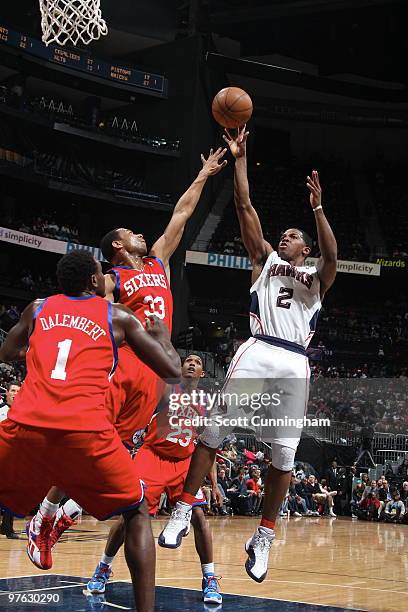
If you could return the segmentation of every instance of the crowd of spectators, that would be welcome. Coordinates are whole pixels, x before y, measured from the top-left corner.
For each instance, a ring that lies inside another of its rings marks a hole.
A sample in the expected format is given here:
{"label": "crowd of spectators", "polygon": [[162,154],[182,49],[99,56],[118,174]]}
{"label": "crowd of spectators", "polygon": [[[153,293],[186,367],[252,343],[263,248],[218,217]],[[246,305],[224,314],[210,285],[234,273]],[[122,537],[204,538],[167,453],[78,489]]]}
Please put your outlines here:
{"label": "crowd of spectators", "polygon": [[363,474],[360,482],[356,482],[352,492],[351,509],[353,517],[361,520],[390,522],[399,523],[408,523],[408,482],[407,478],[408,460],[405,460],[399,467],[396,475],[391,474],[391,482],[386,477],[386,475],[382,475],[378,480],[370,480],[367,474]]}
{"label": "crowd of spectators", "polygon": [[408,306],[405,299],[399,305],[396,301],[386,300],[379,309],[378,304],[361,306],[357,305],[349,306],[333,306],[329,308],[323,308],[319,318],[318,331],[316,337],[322,340],[327,346],[345,344],[357,343],[362,347],[367,348],[369,344],[375,349],[378,356],[383,358],[392,347],[393,358],[397,358],[398,351],[408,348]]}
{"label": "crowd of spectators", "polygon": [[[275,245],[279,242],[279,233],[290,227],[300,227],[313,236],[317,236],[313,217],[311,213],[308,194],[305,184],[307,175],[311,173],[311,164],[301,164],[296,159],[291,164],[274,166],[256,165],[249,168],[249,180],[251,192],[251,200],[259,215],[265,238]],[[339,159],[323,160],[315,155],[313,163],[319,169],[321,182],[324,192],[324,201],[328,211],[328,215],[336,236],[339,248],[338,258],[367,261],[371,252],[366,242],[354,192],[349,180],[350,169]],[[225,209],[223,216],[212,237],[209,247],[209,251],[241,255],[246,255],[240,237],[240,231],[233,201]],[[318,246],[315,240],[310,256],[318,256]]]}
{"label": "crowd of spectators", "polygon": [[75,224],[74,220],[68,216],[63,212],[39,210],[38,214],[34,214],[31,206],[29,211],[25,211],[23,215],[16,214],[16,210],[13,210],[13,214],[4,214],[2,221],[4,226],[16,230],[45,237],[73,243],[79,243],[79,231]]}
{"label": "crowd of spectators", "polygon": [[405,183],[405,177],[407,169],[404,165],[389,164],[384,161],[379,167],[369,172],[369,178],[371,185],[371,189],[376,207],[389,254],[392,258],[406,260],[408,259],[408,248],[406,238],[408,227],[408,222],[406,213],[408,202],[408,196]]}

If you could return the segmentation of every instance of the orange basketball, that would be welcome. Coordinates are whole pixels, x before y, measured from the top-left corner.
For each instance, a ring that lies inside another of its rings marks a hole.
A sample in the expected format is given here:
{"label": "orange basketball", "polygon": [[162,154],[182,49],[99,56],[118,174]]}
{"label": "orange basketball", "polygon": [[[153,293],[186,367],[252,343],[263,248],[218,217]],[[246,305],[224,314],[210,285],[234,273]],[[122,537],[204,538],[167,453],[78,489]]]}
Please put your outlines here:
{"label": "orange basketball", "polygon": [[242,89],[235,87],[228,87],[219,91],[214,98],[212,104],[212,113],[217,123],[226,128],[236,128],[244,125],[251,117],[253,109],[252,101],[249,95]]}

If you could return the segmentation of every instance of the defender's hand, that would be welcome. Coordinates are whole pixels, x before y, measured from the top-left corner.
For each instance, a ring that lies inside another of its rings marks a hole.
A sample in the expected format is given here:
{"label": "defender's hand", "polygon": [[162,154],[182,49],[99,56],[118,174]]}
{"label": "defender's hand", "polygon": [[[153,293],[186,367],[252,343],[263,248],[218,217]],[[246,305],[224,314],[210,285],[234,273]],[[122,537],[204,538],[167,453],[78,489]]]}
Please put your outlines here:
{"label": "defender's hand", "polygon": [[202,171],[201,169],[200,174],[203,174],[208,177],[213,176],[219,173],[227,164],[227,160],[222,160],[223,157],[228,149],[219,147],[214,153],[212,148],[207,159],[201,153],[201,159],[203,166]]}

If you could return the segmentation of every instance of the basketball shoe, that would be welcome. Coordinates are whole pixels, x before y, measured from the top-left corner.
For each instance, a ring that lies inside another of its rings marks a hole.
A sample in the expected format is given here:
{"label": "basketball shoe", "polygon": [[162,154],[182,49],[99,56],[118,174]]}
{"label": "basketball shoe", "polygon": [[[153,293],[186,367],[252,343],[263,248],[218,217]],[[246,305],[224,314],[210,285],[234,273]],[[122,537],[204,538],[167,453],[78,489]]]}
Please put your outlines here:
{"label": "basketball shoe", "polygon": [[76,521],[70,517],[64,512],[63,507],[58,509],[58,510],[55,516],[53,527],[50,536],[50,541],[51,549],[53,549],[63,533],[73,525],[76,524]]}
{"label": "basketball shoe", "polygon": [[222,604],[222,596],[219,590],[218,578],[213,574],[207,574],[203,577],[202,582],[203,602],[207,603]]}
{"label": "basketball shoe", "polygon": [[192,512],[192,508],[180,502],[177,503],[171,514],[170,518],[166,526],[160,534],[158,540],[158,544],[162,547],[174,549],[180,546],[183,537],[187,536],[190,530],[190,524]]}
{"label": "basketball shoe", "polygon": [[106,584],[112,574],[111,566],[101,561],[97,566],[93,575],[89,582],[87,584],[87,589],[89,593],[94,594],[102,594],[105,592]]}
{"label": "basketball shoe", "polygon": [[40,526],[35,515],[26,525],[26,531],[28,538],[28,544],[26,549],[28,556],[34,565],[40,569],[47,570],[52,567],[51,541],[50,538],[54,523],[54,517],[42,517]]}
{"label": "basketball shoe", "polygon": [[268,568],[269,553],[275,536],[274,532],[267,533],[262,527],[258,527],[258,528],[254,535],[246,542],[245,549],[248,555],[248,558],[245,564],[245,568],[248,575],[257,582],[260,583],[265,579]]}

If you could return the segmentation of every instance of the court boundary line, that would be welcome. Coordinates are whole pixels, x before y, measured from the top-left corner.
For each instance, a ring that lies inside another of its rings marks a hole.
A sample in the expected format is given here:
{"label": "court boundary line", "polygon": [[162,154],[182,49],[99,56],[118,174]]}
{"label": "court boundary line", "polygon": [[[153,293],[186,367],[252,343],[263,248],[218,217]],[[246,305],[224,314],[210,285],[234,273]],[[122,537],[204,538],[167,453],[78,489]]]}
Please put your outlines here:
{"label": "court boundary line", "polygon": [[[312,602],[293,600],[289,600],[281,598],[275,597],[271,597],[256,595],[244,595],[236,593],[232,593],[222,590],[221,589],[221,594],[243,597],[262,599],[273,601],[280,601],[288,603],[293,603],[311,605],[323,607],[338,607],[340,610],[345,608],[336,604],[332,605]],[[199,589],[195,589],[182,587],[170,586],[162,588],[174,588],[184,590],[189,590],[198,592],[202,591]],[[351,610],[354,612],[370,612],[369,610],[358,608],[359,609],[353,608],[349,610]],[[158,580],[167,580],[167,578],[155,578]],[[246,580],[254,582],[248,578]],[[239,578],[234,580],[240,580]],[[163,586],[161,585],[155,585],[158,586]]]}

